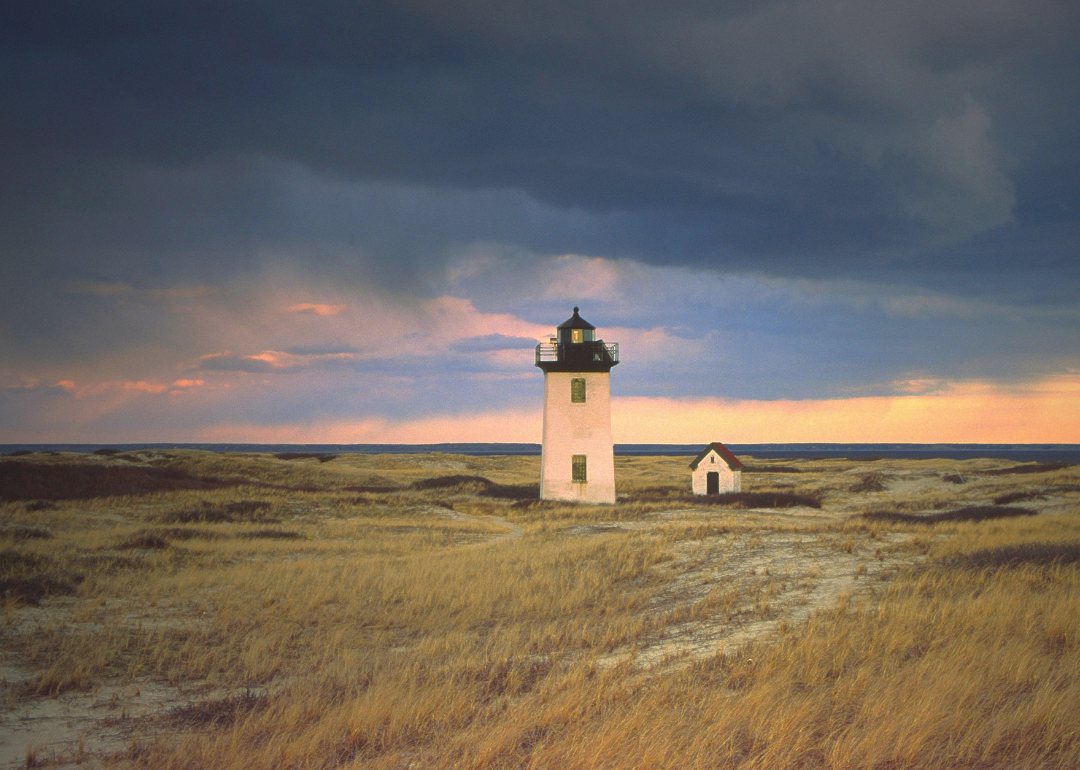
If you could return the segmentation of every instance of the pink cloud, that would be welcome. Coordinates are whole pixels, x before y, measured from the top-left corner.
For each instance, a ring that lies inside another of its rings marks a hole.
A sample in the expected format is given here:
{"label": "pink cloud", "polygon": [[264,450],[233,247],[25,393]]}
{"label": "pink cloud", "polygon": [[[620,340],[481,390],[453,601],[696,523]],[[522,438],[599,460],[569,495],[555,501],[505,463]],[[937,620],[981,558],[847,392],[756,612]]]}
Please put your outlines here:
{"label": "pink cloud", "polygon": [[258,353],[245,355],[237,355],[228,350],[202,355],[195,361],[186,363],[182,368],[192,370],[259,373],[284,372],[315,368],[325,368],[344,362],[358,360],[356,353],[346,352],[298,354],[274,350],[264,350]]}
{"label": "pink cloud", "polygon": [[[566,254],[545,263],[545,287],[542,294],[545,299],[576,301],[583,299],[592,299],[610,301],[621,298],[620,286],[624,273],[619,262],[599,257],[591,257],[575,254]],[[582,281],[582,274],[589,277],[587,281]]]}
{"label": "pink cloud", "polygon": [[292,305],[288,309],[289,312],[312,314],[320,316],[332,316],[337,315],[346,309],[347,305],[343,304],[338,305],[334,305],[310,303],[300,303]]}
{"label": "pink cloud", "polygon": [[137,391],[146,393],[157,394],[165,391],[168,386],[162,383],[151,383],[141,380],[139,381],[125,381],[119,386],[126,390]]}
{"label": "pink cloud", "polygon": [[[142,380],[115,380],[78,383],[74,380],[66,379],[55,382],[55,386],[50,386],[75,396],[78,399],[92,397],[107,393],[118,393],[127,392],[136,393],[159,394],[174,386],[161,382]],[[187,381],[201,384],[202,381]]]}

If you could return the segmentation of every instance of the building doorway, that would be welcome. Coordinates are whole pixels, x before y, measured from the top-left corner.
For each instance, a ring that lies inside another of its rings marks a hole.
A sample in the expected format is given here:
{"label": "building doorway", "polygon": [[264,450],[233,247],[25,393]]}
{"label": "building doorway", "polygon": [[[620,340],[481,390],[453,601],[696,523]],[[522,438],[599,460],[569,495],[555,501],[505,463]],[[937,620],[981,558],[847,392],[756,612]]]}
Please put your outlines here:
{"label": "building doorway", "polygon": [[707,485],[706,494],[719,494],[719,472],[707,472]]}

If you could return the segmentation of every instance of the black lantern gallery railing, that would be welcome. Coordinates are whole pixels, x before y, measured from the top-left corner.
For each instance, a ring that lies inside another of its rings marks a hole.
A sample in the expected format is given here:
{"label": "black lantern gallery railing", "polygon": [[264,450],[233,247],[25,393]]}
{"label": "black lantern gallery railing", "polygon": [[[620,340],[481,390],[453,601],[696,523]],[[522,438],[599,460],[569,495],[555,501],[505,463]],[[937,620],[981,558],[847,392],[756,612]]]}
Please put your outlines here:
{"label": "black lantern gallery railing", "polygon": [[619,344],[600,341],[590,341],[578,343],[561,343],[537,344],[535,352],[536,364],[547,363],[603,363],[613,365],[619,363]]}

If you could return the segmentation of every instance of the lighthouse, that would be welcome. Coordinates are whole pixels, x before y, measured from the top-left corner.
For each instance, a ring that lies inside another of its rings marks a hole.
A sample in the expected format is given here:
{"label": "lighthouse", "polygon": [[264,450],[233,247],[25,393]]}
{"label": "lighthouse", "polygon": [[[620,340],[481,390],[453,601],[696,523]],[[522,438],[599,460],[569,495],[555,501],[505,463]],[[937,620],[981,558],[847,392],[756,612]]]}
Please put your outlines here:
{"label": "lighthouse", "polygon": [[557,327],[556,336],[547,344],[536,346],[536,364],[544,373],[544,403],[540,495],[542,499],[602,504],[615,504],[614,466],[610,403],[610,369],[619,363],[618,344],[596,339],[595,327],[579,316],[579,307],[574,307],[572,317]]}

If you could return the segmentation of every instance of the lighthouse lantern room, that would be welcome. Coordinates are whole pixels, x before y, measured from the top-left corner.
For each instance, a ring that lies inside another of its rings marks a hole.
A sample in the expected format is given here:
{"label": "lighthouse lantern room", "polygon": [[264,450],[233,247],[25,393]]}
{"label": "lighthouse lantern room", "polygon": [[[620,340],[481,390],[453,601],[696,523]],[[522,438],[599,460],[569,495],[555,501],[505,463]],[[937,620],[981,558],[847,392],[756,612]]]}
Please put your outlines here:
{"label": "lighthouse lantern room", "polygon": [[614,465],[610,409],[610,369],[619,363],[618,344],[596,339],[595,327],[579,316],[579,308],[575,307],[571,318],[561,324],[551,342],[536,346],[536,366],[544,371],[543,437],[540,492],[542,499],[609,504],[615,503]]}

